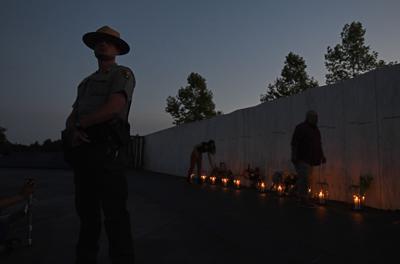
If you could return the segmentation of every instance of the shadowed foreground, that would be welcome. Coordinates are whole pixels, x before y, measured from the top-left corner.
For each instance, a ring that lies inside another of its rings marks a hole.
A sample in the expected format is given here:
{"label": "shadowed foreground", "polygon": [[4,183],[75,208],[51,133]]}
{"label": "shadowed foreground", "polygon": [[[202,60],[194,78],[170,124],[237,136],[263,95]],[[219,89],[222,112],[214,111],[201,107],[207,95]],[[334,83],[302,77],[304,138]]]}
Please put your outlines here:
{"label": "shadowed foreground", "polygon": [[[395,263],[399,262],[398,251],[398,240],[400,236],[400,214],[369,209],[363,212],[352,212],[347,205],[334,203],[312,209],[299,207],[294,200],[287,198],[279,198],[269,194],[260,194],[253,190],[247,189],[236,190],[213,186],[189,185],[181,178],[143,171],[130,171],[128,177],[130,193],[129,204],[134,235],[137,263],[383,263]],[[13,252],[10,256],[0,256],[0,263],[70,264],[74,262],[74,250],[78,232],[78,219],[74,210],[72,171],[66,170],[0,169],[0,195],[10,194],[17,190],[25,177],[36,177],[38,184],[34,214],[34,244],[32,248],[23,248]],[[103,228],[99,258],[99,263],[109,263],[107,252],[107,242]]]}

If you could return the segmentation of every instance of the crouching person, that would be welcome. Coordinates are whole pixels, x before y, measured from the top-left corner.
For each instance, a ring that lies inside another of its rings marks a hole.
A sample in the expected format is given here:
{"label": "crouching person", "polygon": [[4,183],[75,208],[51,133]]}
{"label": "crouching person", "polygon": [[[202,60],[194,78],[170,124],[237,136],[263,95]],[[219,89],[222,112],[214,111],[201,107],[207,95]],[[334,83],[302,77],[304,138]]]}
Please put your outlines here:
{"label": "crouching person", "polygon": [[192,180],[192,175],[194,171],[195,167],[197,167],[197,175],[198,179],[200,179],[202,170],[202,155],[203,153],[207,153],[210,166],[213,170],[215,167],[212,156],[216,154],[216,149],[214,140],[210,140],[207,142],[203,142],[195,146],[194,147],[191,153],[190,162],[190,166],[187,175],[187,180],[190,184]]}
{"label": "crouching person", "polygon": [[1,211],[8,208],[11,208],[26,201],[34,191],[35,185],[33,180],[28,180],[22,187],[20,191],[16,194],[11,196],[5,197],[0,198],[0,245],[4,246],[7,242],[9,237],[8,237],[10,229],[10,225],[19,219],[26,215],[26,211],[22,209],[13,212],[9,214],[1,215]]}

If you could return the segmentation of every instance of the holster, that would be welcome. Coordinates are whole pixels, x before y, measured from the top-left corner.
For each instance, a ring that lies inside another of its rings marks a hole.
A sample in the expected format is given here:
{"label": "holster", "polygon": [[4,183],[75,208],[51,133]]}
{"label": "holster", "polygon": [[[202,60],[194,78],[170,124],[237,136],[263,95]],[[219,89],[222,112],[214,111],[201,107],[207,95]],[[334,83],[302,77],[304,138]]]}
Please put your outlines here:
{"label": "holster", "polygon": [[123,169],[129,165],[129,158],[130,126],[128,122],[120,119],[115,119],[109,122],[95,125],[85,129],[85,132],[88,136],[90,143],[84,143],[76,147],[72,147],[72,136],[71,131],[66,130],[62,131],[62,138],[64,154],[64,158],[67,163],[73,167],[92,166],[102,166],[111,169]]}

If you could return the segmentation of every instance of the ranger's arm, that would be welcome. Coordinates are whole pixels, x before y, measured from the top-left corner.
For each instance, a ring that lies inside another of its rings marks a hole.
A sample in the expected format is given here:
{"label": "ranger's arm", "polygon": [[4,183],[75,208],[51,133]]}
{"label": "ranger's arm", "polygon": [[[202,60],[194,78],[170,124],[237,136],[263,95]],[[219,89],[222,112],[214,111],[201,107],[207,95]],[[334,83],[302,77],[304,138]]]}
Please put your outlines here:
{"label": "ranger's arm", "polygon": [[92,113],[81,117],[79,121],[82,128],[86,128],[96,124],[103,123],[112,119],[120,113],[124,108],[127,102],[126,97],[123,93],[113,93],[108,99],[105,103]]}

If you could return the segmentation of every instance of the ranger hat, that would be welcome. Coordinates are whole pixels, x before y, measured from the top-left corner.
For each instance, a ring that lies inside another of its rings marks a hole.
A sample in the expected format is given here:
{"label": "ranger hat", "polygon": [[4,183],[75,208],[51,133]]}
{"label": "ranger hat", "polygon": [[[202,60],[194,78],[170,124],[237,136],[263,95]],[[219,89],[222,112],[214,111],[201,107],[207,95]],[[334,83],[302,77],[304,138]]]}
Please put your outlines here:
{"label": "ranger hat", "polygon": [[107,41],[111,42],[118,47],[119,51],[119,55],[123,55],[128,53],[130,49],[129,45],[123,40],[120,37],[120,33],[117,31],[113,29],[108,26],[104,26],[93,32],[89,32],[83,35],[82,39],[83,41],[89,48],[94,49],[95,45],[100,41],[106,40]]}

